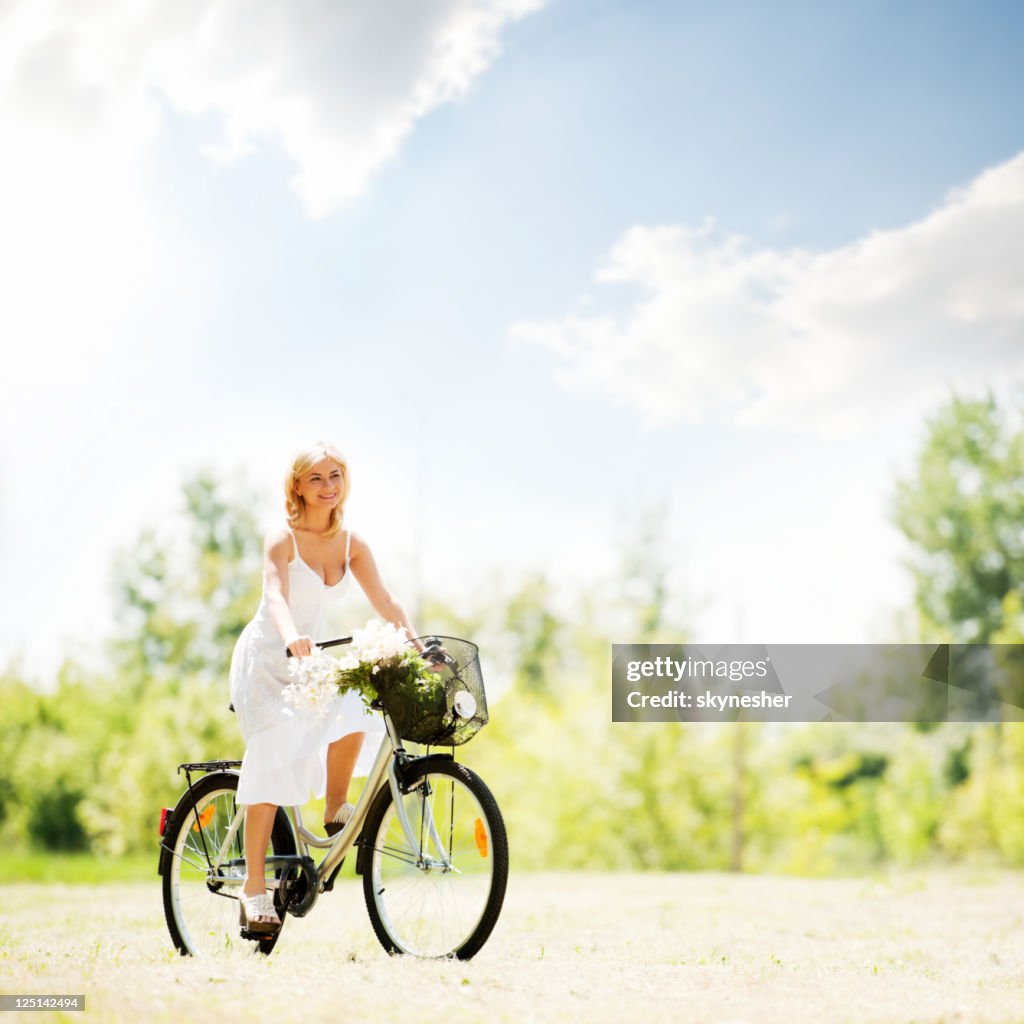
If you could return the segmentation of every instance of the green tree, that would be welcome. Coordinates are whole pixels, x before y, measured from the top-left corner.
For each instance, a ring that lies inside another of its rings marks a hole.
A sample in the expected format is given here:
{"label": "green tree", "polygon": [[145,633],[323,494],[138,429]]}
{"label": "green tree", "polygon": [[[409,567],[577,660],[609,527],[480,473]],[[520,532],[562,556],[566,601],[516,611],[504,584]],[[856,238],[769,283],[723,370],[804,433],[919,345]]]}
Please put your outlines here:
{"label": "green tree", "polygon": [[262,545],[254,512],[255,497],[240,479],[222,480],[209,471],[200,471],[184,483],[180,536],[176,540],[158,536],[152,529],[144,530],[135,543],[119,553],[115,560],[114,585],[119,630],[110,647],[118,670],[144,690],[155,681],[173,687],[183,676],[202,675],[212,681],[225,679],[234,643],[259,601]]}
{"label": "green tree", "polygon": [[550,584],[542,574],[530,574],[507,603],[504,618],[505,631],[512,641],[511,646],[514,652],[515,684],[531,692],[546,693],[562,661],[561,647],[564,641],[564,625],[552,609],[552,593]]}
{"label": "green tree", "polygon": [[174,772],[179,762],[241,755],[241,738],[228,706],[227,676],[234,643],[258,604],[261,586],[261,541],[254,512],[255,498],[243,481],[200,470],[183,483],[183,507],[171,537],[160,537],[152,530],[143,531],[137,542],[121,552],[114,568],[119,630],[111,646],[114,673],[109,689],[127,718],[96,747],[97,783],[80,802],[92,845],[115,854],[143,848],[151,842],[153,823],[161,805],[176,797],[182,783]]}
{"label": "green tree", "polygon": [[922,637],[925,641],[973,643],[988,642],[1004,623],[1006,598],[1012,593],[1024,593],[1024,432],[1015,426],[991,396],[976,401],[954,398],[927,422],[925,439],[914,471],[897,485],[892,517],[913,547],[906,564],[913,576]]}

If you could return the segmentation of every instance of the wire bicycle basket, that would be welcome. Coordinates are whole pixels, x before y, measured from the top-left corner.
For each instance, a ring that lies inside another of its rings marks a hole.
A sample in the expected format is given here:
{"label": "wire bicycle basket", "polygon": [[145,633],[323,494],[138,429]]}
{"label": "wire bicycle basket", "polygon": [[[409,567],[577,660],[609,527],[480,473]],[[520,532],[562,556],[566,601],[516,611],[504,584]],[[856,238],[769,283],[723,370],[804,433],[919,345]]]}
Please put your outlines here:
{"label": "wire bicycle basket", "polygon": [[422,745],[455,746],[468,742],[489,720],[477,645],[454,637],[431,636],[419,638],[425,649],[422,655],[431,665],[437,680],[411,684],[405,681],[390,681],[378,688],[378,703],[389,715],[401,739]]}

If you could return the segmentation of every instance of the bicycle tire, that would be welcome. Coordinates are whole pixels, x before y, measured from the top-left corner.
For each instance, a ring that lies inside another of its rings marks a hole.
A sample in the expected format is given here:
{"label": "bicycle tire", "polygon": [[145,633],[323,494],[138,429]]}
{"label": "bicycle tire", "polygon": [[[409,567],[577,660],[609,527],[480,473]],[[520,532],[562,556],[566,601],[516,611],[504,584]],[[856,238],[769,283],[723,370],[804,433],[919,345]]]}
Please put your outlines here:
{"label": "bicycle tire", "polygon": [[[165,918],[172,941],[180,954],[205,957],[228,953],[242,949],[268,954],[276,945],[282,930],[258,940],[243,938],[240,933],[238,902],[239,886],[226,887],[223,892],[213,891],[207,883],[207,850],[211,857],[222,841],[236,810],[237,772],[221,771],[206,775],[181,796],[162,841],[171,852],[161,881]],[[294,835],[285,811],[278,807],[271,837],[271,847],[274,854],[294,854],[296,850]],[[244,820],[233,841],[232,852],[237,857],[244,857]],[[245,872],[239,867],[237,878]]]}
{"label": "bicycle tire", "polygon": [[[477,954],[489,937],[500,914],[507,885],[508,863],[507,834],[498,804],[483,780],[469,769],[446,757],[429,757],[411,765],[406,776],[408,792],[402,798],[413,830],[420,838],[417,848],[434,861],[419,866],[420,853],[411,849],[394,808],[390,787],[384,785],[371,805],[363,832],[363,891],[368,913],[376,936],[388,953],[434,958],[449,957],[466,960]],[[423,807],[427,800],[442,848],[427,833]],[[446,855],[450,856],[450,870],[442,866]]]}

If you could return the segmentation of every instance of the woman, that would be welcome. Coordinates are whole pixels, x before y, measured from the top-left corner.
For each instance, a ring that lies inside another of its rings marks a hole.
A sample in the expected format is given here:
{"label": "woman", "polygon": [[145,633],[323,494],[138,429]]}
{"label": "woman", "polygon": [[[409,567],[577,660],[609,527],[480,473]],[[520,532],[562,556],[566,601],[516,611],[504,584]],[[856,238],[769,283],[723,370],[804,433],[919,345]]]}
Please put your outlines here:
{"label": "woman", "polygon": [[372,554],[364,539],[344,526],[343,511],[351,487],[346,459],[333,447],[320,443],[299,453],[284,481],[287,525],[270,529],[264,543],[263,597],[252,621],[244,628],[233,653],[230,675],[231,698],[247,745],[236,799],[246,806],[245,837],[246,876],[240,901],[242,923],[254,933],[272,933],[281,925],[265,885],[265,856],[278,806],[302,805],[313,797],[326,796],[325,827],[330,835],[341,829],[353,809],[345,799],[367,732],[384,733],[381,717],[366,710],[359,695],[353,692],[339,698],[326,718],[297,710],[284,702],[282,692],[290,681],[285,647],[298,659],[311,654],[315,638],[323,641],[323,619],[327,604],[341,594],[350,575],[354,575],[378,615],[415,636],[405,612],[382,582]]}

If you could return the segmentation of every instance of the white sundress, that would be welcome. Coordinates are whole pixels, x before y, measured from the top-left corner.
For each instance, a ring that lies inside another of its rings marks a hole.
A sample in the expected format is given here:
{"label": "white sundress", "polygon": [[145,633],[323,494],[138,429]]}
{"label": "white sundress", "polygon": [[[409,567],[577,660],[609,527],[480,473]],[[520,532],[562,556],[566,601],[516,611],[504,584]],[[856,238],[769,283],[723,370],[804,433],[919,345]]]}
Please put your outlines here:
{"label": "white sundress", "polygon": [[[368,775],[385,729],[381,715],[366,709],[359,694],[351,692],[337,699],[324,717],[288,705],[281,694],[290,681],[285,645],[272,619],[265,592],[254,617],[244,628],[234,648],[230,671],[230,694],[246,746],[237,795],[238,804],[268,803],[280,806],[303,805],[310,799],[324,796],[326,789],[326,761],[328,744],[351,732],[367,733],[353,775]],[[342,579],[329,587],[301,557],[293,534],[293,558],[288,565],[288,604],[298,633],[320,641],[330,639],[323,634],[326,607],[345,590],[349,575],[349,531]]]}

